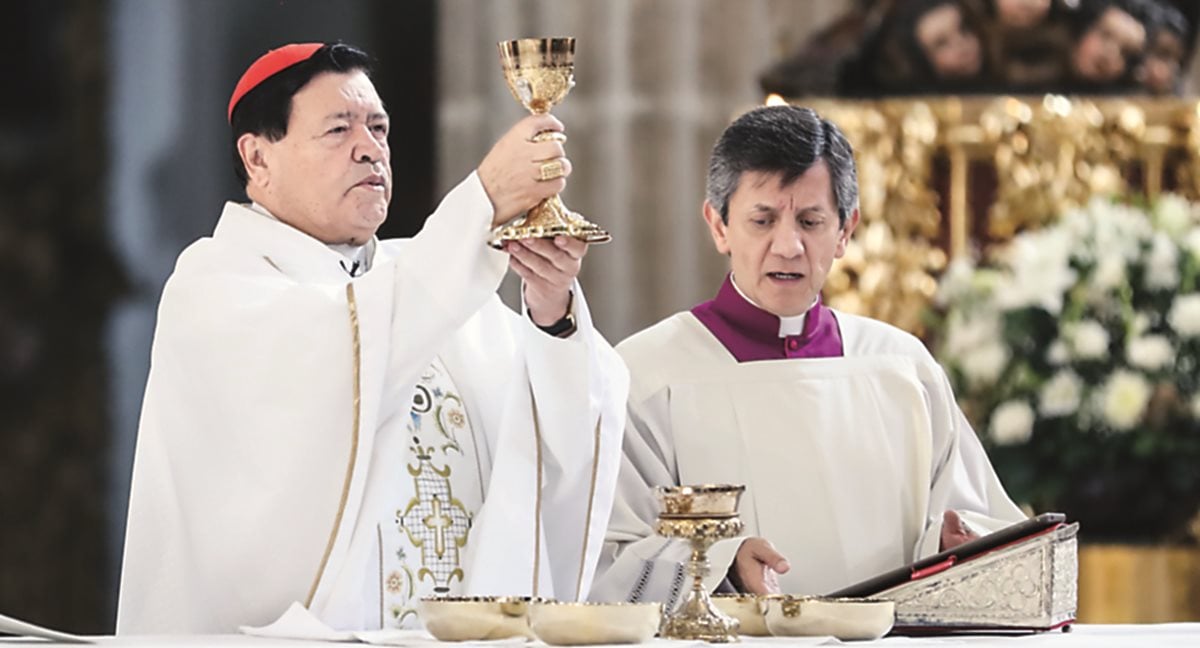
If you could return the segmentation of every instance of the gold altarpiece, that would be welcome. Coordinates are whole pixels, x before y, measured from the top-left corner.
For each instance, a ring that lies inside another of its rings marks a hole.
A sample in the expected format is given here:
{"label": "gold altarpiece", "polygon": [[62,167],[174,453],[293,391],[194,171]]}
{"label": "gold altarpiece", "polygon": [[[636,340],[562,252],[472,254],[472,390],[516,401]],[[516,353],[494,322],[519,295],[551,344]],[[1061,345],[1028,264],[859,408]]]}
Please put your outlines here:
{"label": "gold altarpiece", "polygon": [[[835,307],[885,320],[916,334],[925,334],[922,315],[934,296],[938,277],[950,260],[961,255],[980,254],[1024,229],[1036,228],[1097,195],[1154,197],[1165,190],[1200,200],[1200,101],[1125,97],[1079,98],[1048,95],[1041,97],[937,97],[851,101],[831,99],[792,100],[811,107],[840,126],[855,148],[859,174],[861,222],[851,247],[829,277],[824,297]],[[1080,546],[1080,620],[1088,622],[1176,621],[1200,619],[1200,550],[1194,547],[1123,547]]]}

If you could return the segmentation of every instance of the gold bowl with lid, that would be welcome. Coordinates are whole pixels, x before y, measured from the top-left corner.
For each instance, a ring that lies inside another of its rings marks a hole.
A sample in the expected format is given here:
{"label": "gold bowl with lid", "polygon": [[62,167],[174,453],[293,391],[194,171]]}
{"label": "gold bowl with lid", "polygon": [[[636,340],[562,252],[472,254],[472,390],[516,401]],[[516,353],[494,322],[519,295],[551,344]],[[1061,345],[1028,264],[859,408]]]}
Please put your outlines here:
{"label": "gold bowl with lid", "polygon": [[832,636],[840,640],[871,640],[880,638],[892,629],[895,619],[895,602],[888,600],[865,598],[830,598],[785,595],[772,597],[763,597],[765,622],[770,634],[777,636]]}
{"label": "gold bowl with lid", "polygon": [[661,603],[607,603],[540,601],[530,604],[529,616],[531,627],[537,638],[550,645],[565,645],[642,643],[652,639],[661,624],[662,608]]}
{"label": "gold bowl with lid", "polygon": [[767,628],[764,615],[765,597],[753,594],[740,593],[738,594],[715,594],[711,597],[714,604],[721,612],[739,621],[738,634],[752,636],[769,636],[770,632]]}
{"label": "gold bowl with lid", "polygon": [[487,596],[483,597],[432,597],[422,598],[417,605],[418,614],[426,629],[432,636],[441,641],[477,641],[507,639],[517,637],[535,639],[530,627],[528,612],[530,605],[539,600],[528,597]]}

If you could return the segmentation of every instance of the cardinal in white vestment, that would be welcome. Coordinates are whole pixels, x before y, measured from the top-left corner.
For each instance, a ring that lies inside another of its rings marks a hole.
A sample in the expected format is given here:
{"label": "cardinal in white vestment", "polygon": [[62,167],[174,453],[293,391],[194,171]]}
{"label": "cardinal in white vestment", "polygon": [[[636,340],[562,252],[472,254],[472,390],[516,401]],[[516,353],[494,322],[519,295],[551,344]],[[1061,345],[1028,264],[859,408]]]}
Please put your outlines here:
{"label": "cardinal in white vestment", "polygon": [[825,594],[1025,518],[1003,490],[979,442],[956,403],[945,374],[918,339],[887,324],[824,307],[819,295],[834,259],[840,257],[858,220],[856,174],[850,146],[837,127],[808,109],[782,106],[756,109],[739,118],[721,136],[710,159],[705,217],[719,252],[730,256],[732,270],[714,300],[670,317],[622,342],[617,348],[631,370],[629,413],[617,497],[597,580],[590,595],[595,600],[662,601],[672,608],[689,587],[683,566],[691,554],[686,543],[654,536],[653,526],[658,510],[654,487],[728,482],[747,486],[740,507],[745,536],[715,543],[708,555],[714,567],[705,585],[755,593]]}
{"label": "cardinal in white vestment", "polygon": [[[599,557],[619,465],[628,381],[624,364],[594,328],[576,277],[587,244],[567,238],[509,242],[501,252],[486,245],[491,229],[562,189],[570,168],[560,142],[531,142],[538,131],[563,129],[552,116],[523,118],[492,149],[476,170],[448,194],[417,237],[406,241],[382,241],[373,236],[386,215],[391,189],[387,115],[368,77],[365,53],[346,45],[313,43],[272,49],[245,72],[228,109],[250,204],[227,203],[212,236],[183,251],[162,296],[136,451],[118,614],[119,634],[227,633],[271,623],[298,601],[319,622],[338,630],[418,626],[417,601],[428,595],[532,595],[570,600],[586,595]],[[511,311],[494,294],[508,266],[523,278],[524,314]]]}

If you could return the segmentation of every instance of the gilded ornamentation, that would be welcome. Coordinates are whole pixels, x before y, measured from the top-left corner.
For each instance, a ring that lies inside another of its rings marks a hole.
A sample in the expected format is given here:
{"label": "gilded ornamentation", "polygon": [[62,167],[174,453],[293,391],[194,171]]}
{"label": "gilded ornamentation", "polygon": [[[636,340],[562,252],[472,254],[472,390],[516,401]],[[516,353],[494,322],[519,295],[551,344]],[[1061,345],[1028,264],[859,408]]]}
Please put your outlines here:
{"label": "gilded ornamentation", "polygon": [[669,537],[681,538],[689,540],[696,539],[710,542],[736,536],[743,529],[743,524],[738,517],[719,519],[659,519],[656,524],[655,530],[657,534]]}
{"label": "gilded ornamentation", "polygon": [[1047,224],[1067,209],[1082,206],[1094,195],[1122,195],[1128,192],[1127,171],[1141,151],[1140,142],[1146,131],[1145,112],[1136,104],[1114,99],[1101,103],[1091,100],[1072,100],[1056,95],[1046,95],[1039,104],[1008,97],[998,100],[980,114],[987,143],[994,147],[994,159],[997,181],[997,198],[988,215],[988,235],[1004,241],[1023,229]]}
{"label": "gilded ornamentation", "polygon": [[711,569],[706,550],[716,541],[736,537],[743,529],[743,524],[737,514],[737,506],[746,487],[739,485],[704,485],[660,488],[656,491],[661,511],[656,524],[656,533],[665,537],[685,540],[690,543],[692,551],[691,559],[686,565],[688,574],[692,580],[691,590],[676,610],[664,616],[659,634],[666,639],[698,640],[713,643],[736,642],[738,638],[739,621],[726,615],[714,604],[702,582]]}
{"label": "gilded ornamentation", "polygon": [[[501,65],[508,87],[518,102],[533,114],[546,114],[556,105],[562,102],[574,85],[573,71],[574,67],[575,38],[534,38],[505,41],[498,44]],[[565,204],[555,195],[540,202],[522,216],[496,229],[489,244],[500,249],[505,241],[566,235],[591,243],[604,243],[611,240],[609,233],[566,208]],[[563,168],[556,160],[542,164],[540,180],[548,180],[561,177]],[[542,131],[533,136],[532,141],[567,141],[562,132]],[[556,171],[549,170],[557,164]]]}
{"label": "gilded ornamentation", "polygon": [[1185,111],[1181,110],[1175,125],[1179,126],[1184,134],[1184,144],[1183,148],[1185,152],[1184,162],[1174,168],[1175,179],[1181,189],[1177,191],[1195,199],[1200,198],[1200,102],[1196,102]]}

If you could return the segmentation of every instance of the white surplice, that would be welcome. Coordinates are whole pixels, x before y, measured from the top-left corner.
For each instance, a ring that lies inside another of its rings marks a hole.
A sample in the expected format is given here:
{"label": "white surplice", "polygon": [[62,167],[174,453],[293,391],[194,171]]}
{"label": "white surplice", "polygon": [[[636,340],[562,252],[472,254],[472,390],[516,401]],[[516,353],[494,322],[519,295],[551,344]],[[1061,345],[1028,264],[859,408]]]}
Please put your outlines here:
{"label": "white surplice", "polygon": [[221,633],[270,623],[297,600],[333,629],[362,629],[416,624],[415,602],[423,595],[535,594],[569,600],[586,591],[595,572],[618,469],[629,377],[620,359],[594,328],[578,284],[572,304],[579,331],[565,340],[547,335],[503,305],[494,293],[506,270],[507,255],[485,245],[493,209],[474,174],[452,191],[413,240],[378,242],[369,272],[350,280],[337,251],[279,221],[241,205],[227,204],[213,235],[185,249],[163,293],[136,450],[118,616],[118,633]]}
{"label": "white surplice", "polygon": [[740,538],[716,542],[709,553],[713,569],[705,585],[717,588],[745,536],[765,536],[789,561],[792,569],[779,580],[784,593],[824,594],[938,551],[943,510],[956,509],[976,532],[989,532],[1025,518],[1005,493],[975,435],[954,400],[944,373],[917,338],[881,322],[837,312],[845,357],[738,362],[691,312],[679,313],[621,343],[617,348],[631,372],[629,416],[617,497],[598,576],[589,598],[596,600],[662,601],[674,606],[688,586],[683,565],[691,553],[684,543],[653,536],[653,524],[659,508],[652,489],[662,485],[728,483],[747,485],[740,509],[746,532]]}

